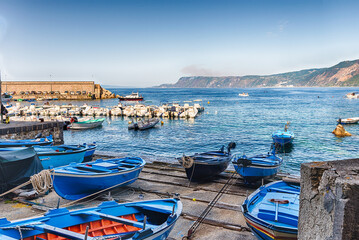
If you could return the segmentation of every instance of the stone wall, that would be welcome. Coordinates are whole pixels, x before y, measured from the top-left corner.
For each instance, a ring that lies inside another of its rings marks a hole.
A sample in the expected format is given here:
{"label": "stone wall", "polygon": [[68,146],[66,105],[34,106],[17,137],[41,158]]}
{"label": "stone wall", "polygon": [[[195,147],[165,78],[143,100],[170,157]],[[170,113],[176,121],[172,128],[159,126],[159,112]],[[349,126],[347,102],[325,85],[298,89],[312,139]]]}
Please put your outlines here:
{"label": "stone wall", "polygon": [[9,124],[0,124],[0,139],[34,139],[37,134],[41,133],[43,137],[47,136],[52,135],[54,140],[54,144],[64,144],[63,135],[63,122],[42,122],[44,123],[36,122],[12,122]]}
{"label": "stone wall", "polygon": [[359,159],[344,160],[321,162],[306,163],[301,165],[301,183],[300,206],[298,229],[298,239],[311,240],[359,239],[359,219],[358,215],[359,211]]}

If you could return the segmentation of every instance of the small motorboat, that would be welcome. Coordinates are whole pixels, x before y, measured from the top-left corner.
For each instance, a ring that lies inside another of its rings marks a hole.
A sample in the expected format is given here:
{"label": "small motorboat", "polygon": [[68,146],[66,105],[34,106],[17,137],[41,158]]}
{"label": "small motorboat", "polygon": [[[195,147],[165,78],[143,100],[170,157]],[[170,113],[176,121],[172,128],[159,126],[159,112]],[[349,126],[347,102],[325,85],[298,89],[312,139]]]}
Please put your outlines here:
{"label": "small motorboat", "polygon": [[50,136],[42,138],[41,137],[33,139],[16,140],[10,139],[0,139],[0,148],[17,147],[24,147],[39,146],[50,145],[53,143],[53,139],[51,134]]}
{"label": "small motorboat", "polygon": [[85,154],[88,148],[87,146],[81,146],[81,145],[76,147],[68,145],[60,145],[58,146],[42,146],[34,147],[35,151],[36,151],[39,158],[44,169],[49,169],[70,164],[72,162],[78,163],[83,162]]}
{"label": "small motorboat", "polygon": [[131,122],[128,127],[129,131],[130,129],[139,130],[144,130],[155,127],[159,122],[159,119],[155,118],[151,118],[151,119],[144,120],[142,119],[138,121],[133,123]]}
{"label": "small motorboat", "polygon": [[353,117],[355,118],[340,119],[337,120],[338,124],[357,124],[359,121],[359,117]]}
{"label": "small motorboat", "polygon": [[357,92],[353,92],[346,94],[346,97],[349,99],[358,99],[359,97],[359,93]]}
{"label": "small motorboat", "polygon": [[242,211],[248,226],[256,237],[263,240],[284,239],[297,239],[298,227],[299,203],[300,186],[298,182],[276,181],[260,187],[247,198],[242,205]]}
{"label": "small motorboat", "polygon": [[125,97],[121,96],[119,97],[119,101],[143,101],[143,98],[141,94],[140,96],[138,92],[136,93],[132,93],[131,95],[123,96]]}
{"label": "small motorboat", "polygon": [[289,122],[286,123],[284,130],[278,130],[274,132],[273,131],[272,138],[274,143],[283,146],[287,144],[291,144],[293,141],[294,137],[295,137],[293,132],[289,131],[288,130],[289,126]]}
{"label": "small motorboat", "polygon": [[101,126],[102,126],[103,122],[104,122],[105,118],[95,119],[89,119],[77,120],[77,118],[76,117],[72,117],[70,122],[71,124],[70,126],[69,124],[69,129],[78,130],[90,129],[95,128]]}
{"label": "small motorboat", "polygon": [[224,146],[218,151],[213,151],[202,153],[197,153],[191,156],[187,156],[183,155],[183,157],[177,159],[179,162],[185,169],[187,177],[190,181],[198,181],[207,180],[216,176],[225,170],[228,166],[231,160],[231,155],[230,150],[235,148],[236,144],[233,142],[229,143],[227,148],[227,152],[224,151]]}
{"label": "small motorboat", "polygon": [[275,155],[275,149],[274,146],[271,153],[257,155],[252,157],[248,157],[245,155],[239,157],[235,156],[232,162],[237,173],[243,177],[245,183],[247,184],[255,182],[264,178],[269,178],[274,176],[277,174],[278,170],[282,164],[283,160],[279,157]]}
{"label": "small motorboat", "polygon": [[18,220],[11,222],[4,218],[0,219],[0,239],[9,240],[22,239],[27,240],[40,239],[44,240],[57,239],[87,240],[108,239],[116,239],[137,240],[154,239],[158,240],[167,238],[181,214],[182,210],[182,204],[180,199],[167,199],[153,200],[120,204],[113,201],[101,203],[98,207],[87,208],[71,211],[64,208],[50,210],[43,216]]}
{"label": "small motorboat", "polygon": [[83,164],[76,163],[72,163],[66,166],[55,168],[53,174],[54,178],[53,185],[57,194],[63,198],[70,200],[76,200],[97,192],[109,188],[123,186],[130,184],[136,181],[145,164],[143,159],[136,157],[127,157],[123,158],[106,160],[99,159],[93,162],[81,163]]}
{"label": "small motorboat", "polygon": [[239,93],[238,96],[245,97],[250,96],[248,95],[250,94],[246,93],[242,92],[244,93]]}

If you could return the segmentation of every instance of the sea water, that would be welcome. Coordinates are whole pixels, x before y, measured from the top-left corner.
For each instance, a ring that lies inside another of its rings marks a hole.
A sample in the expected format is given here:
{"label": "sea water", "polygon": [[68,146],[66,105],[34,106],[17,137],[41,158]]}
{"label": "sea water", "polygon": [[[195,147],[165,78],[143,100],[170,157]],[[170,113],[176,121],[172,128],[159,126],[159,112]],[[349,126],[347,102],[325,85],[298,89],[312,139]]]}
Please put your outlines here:
{"label": "sea water", "polygon": [[[139,156],[151,161],[161,161],[174,162],[176,157],[218,149],[232,141],[237,142],[237,147],[232,152],[249,156],[265,153],[269,151],[272,143],[271,135],[275,130],[284,129],[285,123],[290,122],[289,130],[295,133],[295,137],[292,148],[279,154],[285,160],[280,171],[295,174],[299,174],[301,163],[315,161],[324,161],[359,157],[359,125],[344,125],[347,131],[353,134],[353,137],[339,138],[330,133],[336,128],[338,118],[359,117],[359,99],[345,99],[345,94],[358,90],[359,88],[281,88],[225,89],[167,89],[147,88],[141,89],[115,88],[109,90],[116,94],[123,95],[128,95],[135,91],[143,95],[145,105],[159,105],[165,103],[178,103],[182,105],[186,102],[193,106],[193,100],[202,99],[201,103],[205,108],[204,112],[194,119],[162,119],[163,125],[158,124],[155,128],[144,131],[128,130],[128,122],[133,119],[125,117],[108,117],[101,128],[79,131],[64,131],[64,139],[66,144],[73,144],[97,142],[97,152],[110,153],[117,156]],[[87,104],[109,107],[119,104],[117,99],[88,101]],[[249,97],[242,97],[237,95],[244,92],[249,93]]]}

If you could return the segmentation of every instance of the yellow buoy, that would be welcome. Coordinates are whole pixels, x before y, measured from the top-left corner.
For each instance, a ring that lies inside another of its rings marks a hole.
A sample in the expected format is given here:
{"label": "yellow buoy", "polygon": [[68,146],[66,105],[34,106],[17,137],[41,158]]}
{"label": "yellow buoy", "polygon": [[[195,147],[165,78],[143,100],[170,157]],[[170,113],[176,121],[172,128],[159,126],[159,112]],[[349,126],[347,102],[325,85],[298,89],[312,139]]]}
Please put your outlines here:
{"label": "yellow buoy", "polygon": [[210,104],[210,101],[208,101],[208,104]]}
{"label": "yellow buoy", "polygon": [[165,124],[163,123],[165,122],[161,121],[161,125]]}
{"label": "yellow buoy", "polygon": [[196,198],[191,199],[194,201],[196,201]]}
{"label": "yellow buoy", "polygon": [[128,124],[131,124],[132,122],[133,121],[129,121]]}

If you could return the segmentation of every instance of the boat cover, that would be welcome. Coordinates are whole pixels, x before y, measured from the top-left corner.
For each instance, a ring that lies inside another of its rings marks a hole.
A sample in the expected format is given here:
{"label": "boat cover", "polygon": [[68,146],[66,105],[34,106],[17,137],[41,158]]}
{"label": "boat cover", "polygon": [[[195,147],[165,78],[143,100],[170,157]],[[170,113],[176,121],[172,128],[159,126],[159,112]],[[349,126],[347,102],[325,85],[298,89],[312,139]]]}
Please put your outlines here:
{"label": "boat cover", "polygon": [[23,183],[29,180],[30,176],[31,176],[41,171],[43,168],[35,150],[31,147],[15,151],[7,151],[1,152],[0,159],[0,194]]}

